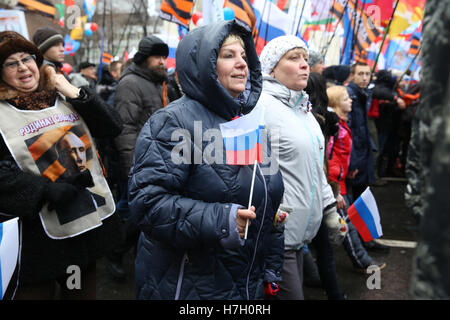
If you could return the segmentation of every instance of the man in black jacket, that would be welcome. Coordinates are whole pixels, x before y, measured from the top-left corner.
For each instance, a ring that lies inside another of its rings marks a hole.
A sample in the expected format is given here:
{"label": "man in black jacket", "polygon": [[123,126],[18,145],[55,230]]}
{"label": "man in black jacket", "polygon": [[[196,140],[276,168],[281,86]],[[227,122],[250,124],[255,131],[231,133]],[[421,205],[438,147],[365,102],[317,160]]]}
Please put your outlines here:
{"label": "man in black jacket", "polygon": [[379,146],[378,157],[376,164],[378,176],[383,177],[389,174],[394,174],[394,168],[397,155],[399,151],[399,146],[400,142],[399,131],[400,124],[403,111],[406,107],[405,103],[401,97],[396,93],[396,78],[387,70],[379,70],[376,75],[375,86],[373,89],[373,98],[378,99],[379,107],[379,118],[375,120],[377,129]]}
{"label": "man in black jacket", "polygon": [[115,139],[115,143],[119,152],[120,157],[121,173],[121,178],[126,181],[131,165],[136,140],[139,133],[144,124],[151,115],[166,104],[166,97],[163,93],[164,82],[167,81],[167,73],[165,63],[168,53],[168,47],[162,40],[155,36],[151,35],[146,37],[139,42],[139,51],[135,54],[133,63],[124,73],[119,81],[116,91],[114,102],[115,107],[118,111],[124,121],[125,127],[121,134]]}
{"label": "man in black jacket", "polygon": [[121,278],[125,276],[121,263],[123,254],[129,250],[137,241],[138,233],[127,223],[129,213],[127,197],[127,181],[134,153],[135,144],[140,131],[144,124],[153,113],[167,104],[166,84],[167,80],[166,59],[169,52],[168,46],[160,39],[153,34],[142,39],[139,44],[139,49],[133,59],[133,63],[126,70],[120,79],[115,92],[114,105],[124,121],[124,129],[120,135],[114,139],[119,156],[119,185],[120,199],[116,205],[117,211],[125,223],[125,237],[123,245],[110,256],[110,269],[116,277]]}

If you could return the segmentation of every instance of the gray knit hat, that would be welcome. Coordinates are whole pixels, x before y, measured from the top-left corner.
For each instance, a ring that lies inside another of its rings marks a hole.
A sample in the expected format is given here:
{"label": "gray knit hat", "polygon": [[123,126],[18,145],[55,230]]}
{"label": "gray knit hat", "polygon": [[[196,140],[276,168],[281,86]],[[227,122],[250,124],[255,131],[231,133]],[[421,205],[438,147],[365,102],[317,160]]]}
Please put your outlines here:
{"label": "gray knit hat", "polygon": [[291,35],[286,35],[275,38],[268,42],[261,52],[260,57],[262,72],[269,74],[277,64],[282,57],[290,50],[296,48],[302,48],[309,52],[308,48],[305,42],[301,39],[295,36]]}
{"label": "gray knit hat", "polygon": [[312,67],[317,64],[324,61],[324,58],[319,52],[312,50],[309,51],[308,63],[310,67]]}
{"label": "gray knit hat", "polygon": [[64,46],[64,38],[59,32],[52,28],[48,27],[45,27],[37,29],[33,36],[33,41],[34,43],[42,53],[43,55],[49,49],[53,46],[61,42],[62,42]]}

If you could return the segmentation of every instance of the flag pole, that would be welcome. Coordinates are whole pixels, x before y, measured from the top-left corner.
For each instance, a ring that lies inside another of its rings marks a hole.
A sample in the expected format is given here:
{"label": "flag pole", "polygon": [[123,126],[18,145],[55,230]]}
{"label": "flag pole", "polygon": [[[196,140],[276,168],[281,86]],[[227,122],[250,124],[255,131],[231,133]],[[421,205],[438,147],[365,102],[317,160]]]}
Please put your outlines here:
{"label": "flag pole", "polygon": [[[346,32],[345,29],[345,19],[344,22],[344,26],[343,24],[344,30],[344,34],[342,52],[340,52],[340,55],[339,64],[342,64],[343,59],[348,40],[350,33],[351,26],[353,21],[351,17],[350,16],[349,27]],[[349,14],[348,13],[347,7],[344,7],[343,16],[346,16],[348,19]],[[350,0],[348,0],[347,3],[348,4]]]}
{"label": "flag pole", "polygon": [[[352,49],[350,59],[352,62],[355,54],[355,49],[356,43],[358,40],[358,36],[362,18],[363,14],[364,14],[367,0],[365,0],[363,1],[363,5],[362,9],[359,5],[360,12],[359,21],[358,19],[358,24],[356,27],[355,33],[354,33],[352,41]],[[356,1],[355,3],[355,11],[356,13],[358,8],[358,4]],[[362,54],[362,52],[360,52],[360,57]]]}
{"label": "flag pole", "polygon": [[[322,56],[326,56],[327,53],[333,39],[334,39],[336,32],[338,28],[337,28],[343,17],[344,17],[345,11],[348,5],[348,1],[347,1],[344,8],[344,12],[339,18],[335,28],[332,35],[330,39],[326,45],[325,50],[321,50],[323,51],[321,53],[324,55]],[[333,0],[332,8],[334,6],[335,0]],[[331,14],[331,18],[332,16],[334,14]]]}
{"label": "flag pole", "polygon": [[349,61],[349,64],[351,64],[354,52],[354,46],[356,42],[356,40],[355,40],[358,34],[359,30],[360,21],[361,17],[361,13],[359,18],[357,22],[358,1],[355,1],[353,10],[353,23],[352,38],[350,46],[351,46]]}
{"label": "flag pole", "polygon": [[[248,209],[250,210],[252,201],[253,192],[255,179],[257,163],[257,159],[255,159],[254,164],[253,172],[252,176],[251,187],[250,192]],[[247,238],[249,222],[249,219],[247,219],[246,223],[245,234],[244,239],[246,240]]]}
{"label": "flag pole", "polygon": [[[302,8],[299,19],[296,30],[295,31],[294,35],[297,36],[297,33],[299,33],[299,30],[297,30],[301,27],[300,26],[303,15],[306,2],[306,0],[304,0]],[[295,22],[296,16],[294,16],[294,24]]]}
{"label": "flag pole", "polygon": [[394,8],[390,19],[387,27],[384,34],[381,45],[380,44],[380,49],[378,53],[372,69],[372,73],[374,73],[376,66],[378,62],[379,57],[383,48],[384,43],[387,35],[388,33],[397,8],[399,1],[400,0],[397,0]]}
{"label": "flag pole", "polygon": [[104,44],[105,26],[106,8],[106,0],[104,0],[103,3],[103,14],[102,29],[101,48],[99,65],[98,76],[98,81],[99,83],[102,79],[103,58],[104,48]]}
{"label": "flag pole", "polygon": [[[257,37],[258,35],[259,36],[261,29],[263,21],[265,11],[267,0],[264,0],[264,4],[262,12],[260,18],[259,25],[257,29]],[[256,36],[255,45],[256,46],[259,40]],[[265,46],[266,42],[265,38],[264,40],[263,38],[263,47]],[[269,26],[266,26],[266,30],[268,27]]]}
{"label": "flag pole", "polygon": [[[268,13],[267,22],[268,22],[266,27],[264,39],[264,47],[268,41],[267,42],[268,35],[269,25],[271,9],[271,5],[269,5],[269,9]],[[263,17],[262,15],[262,17],[261,20]],[[262,20],[261,21],[262,23]]]}
{"label": "flag pole", "polygon": [[[299,0],[296,0],[296,2],[294,14],[294,19],[293,23],[291,27],[291,34],[294,33],[294,29],[293,31],[295,24],[295,18],[297,15],[298,4]],[[292,1],[294,0],[290,0]]]}

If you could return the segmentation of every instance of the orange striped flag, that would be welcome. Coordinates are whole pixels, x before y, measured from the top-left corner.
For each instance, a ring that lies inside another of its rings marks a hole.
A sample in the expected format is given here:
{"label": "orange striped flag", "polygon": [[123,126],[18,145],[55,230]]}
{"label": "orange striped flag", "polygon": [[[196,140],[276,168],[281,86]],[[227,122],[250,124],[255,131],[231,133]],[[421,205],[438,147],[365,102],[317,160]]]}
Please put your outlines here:
{"label": "orange striped flag", "polygon": [[189,29],[189,22],[191,18],[191,12],[194,4],[193,0],[163,0],[161,4],[160,11],[160,17],[165,20],[171,21],[183,26]]}
{"label": "orange striped flag", "polygon": [[111,63],[113,59],[113,55],[110,54],[106,52],[103,52],[102,58],[102,62],[106,64],[110,64]]}
{"label": "orange striped flag", "polygon": [[235,18],[248,25],[252,32],[253,36],[256,41],[257,38],[256,17],[251,4],[248,0],[225,0],[223,8],[227,7],[232,8],[235,14]]}
{"label": "orange striped flag", "polygon": [[[342,20],[346,34],[350,33],[354,35],[357,31],[356,38],[353,40],[355,45],[354,47],[356,55],[361,58],[363,55],[363,51],[368,49],[372,43],[377,41],[382,34],[375,25],[370,16],[359,6],[355,4],[355,0],[335,0],[330,12],[336,17]],[[348,22],[346,24],[344,15],[346,13]]]}
{"label": "orange striped flag", "polygon": [[43,0],[19,0],[18,3],[20,5],[31,11],[37,12],[45,16],[52,18],[54,18],[54,17],[56,13],[56,9],[53,5],[53,4],[47,1]]}
{"label": "orange striped flag", "polygon": [[330,13],[335,16],[339,19],[344,15],[347,4],[348,1],[334,1],[332,7],[331,5]]}
{"label": "orange striped flag", "polygon": [[410,47],[408,53],[408,54],[412,55],[416,55],[419,51],[420,43],[420,39],[418,37],[414,36],[413,36]]}
{"label": "orange striped flag", "polygon": [[256,28],[256,17],[252,5],[249,0],[225,0],[223,7],[225,8],[227,7],[233,9],[235,18],[240,21],[246,24],[252,30],[253,38],[255,42],[258,37],[258,31]]}

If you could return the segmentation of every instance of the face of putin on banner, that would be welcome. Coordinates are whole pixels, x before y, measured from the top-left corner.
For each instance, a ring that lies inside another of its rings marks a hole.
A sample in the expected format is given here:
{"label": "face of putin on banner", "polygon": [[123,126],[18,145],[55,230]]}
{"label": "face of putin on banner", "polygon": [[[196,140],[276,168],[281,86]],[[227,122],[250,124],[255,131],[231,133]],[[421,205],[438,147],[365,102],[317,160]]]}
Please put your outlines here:
{"label": "face of putin on banner", "polygon": [[86,147],[84,143],[78,136],[73,133],[69,132],[62,139],[60,144],[62,151],[69,155],[68,159],[69,158],[77,168],[79,172],[86,170],[87,166]]}

